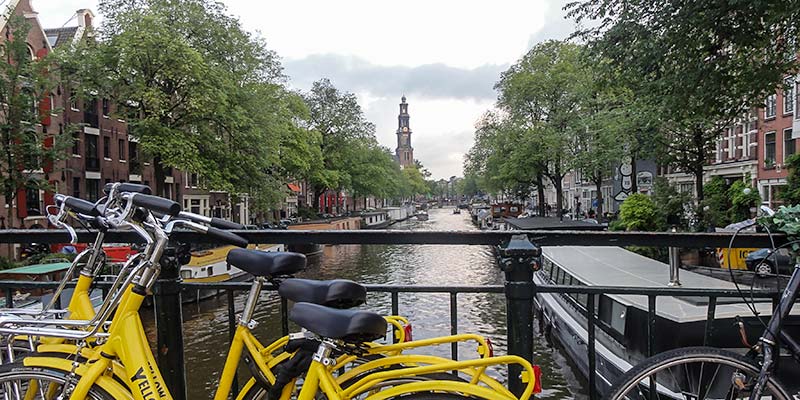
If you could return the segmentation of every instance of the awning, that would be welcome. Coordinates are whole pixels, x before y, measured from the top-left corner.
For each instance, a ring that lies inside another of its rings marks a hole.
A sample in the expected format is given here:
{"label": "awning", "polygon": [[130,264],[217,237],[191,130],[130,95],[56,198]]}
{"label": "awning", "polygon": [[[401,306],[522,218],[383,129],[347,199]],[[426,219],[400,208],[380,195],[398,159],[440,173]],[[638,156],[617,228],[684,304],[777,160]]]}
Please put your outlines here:
{"label": "awning", "polygon": [[301,190],[300,186],[292,183],[288,183],[287,185],[290,190],[294,192],[300,193],[301,191]]}

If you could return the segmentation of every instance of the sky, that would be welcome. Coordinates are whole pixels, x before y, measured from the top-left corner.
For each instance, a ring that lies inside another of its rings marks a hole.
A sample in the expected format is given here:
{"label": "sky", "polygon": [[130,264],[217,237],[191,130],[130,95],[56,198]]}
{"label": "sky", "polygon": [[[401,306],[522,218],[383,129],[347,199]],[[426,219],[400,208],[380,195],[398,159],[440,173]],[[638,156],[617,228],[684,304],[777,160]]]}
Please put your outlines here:
{"label": "sky", "polygon": [[[408,97],[413,153],[436,179],[462,175],[463,157],[473,143],[474,125],[484,112],[492,108],[497,96],[493,88],[500,74],[538,42],[549,39],[565,39],[574,29],[574,23],[564,18],[564,0],[497,0],[493,1],[411,0],[396,2],[365,0],[332,1],[326,0],[261,1],[245,0],[223,0],[231,14],[239,17],[245,28],[263,37],[268,47],[280,56],[291,88],[307,91],[313,82],[325,77],[341,90],[356,94],[367,118],[375,124],[379,142],[393,151],[396,147],[397,117],[401,95]],[[72,26],[74,12],[82,7],[97,10],[97,0],[30,0],[44,27]]]}

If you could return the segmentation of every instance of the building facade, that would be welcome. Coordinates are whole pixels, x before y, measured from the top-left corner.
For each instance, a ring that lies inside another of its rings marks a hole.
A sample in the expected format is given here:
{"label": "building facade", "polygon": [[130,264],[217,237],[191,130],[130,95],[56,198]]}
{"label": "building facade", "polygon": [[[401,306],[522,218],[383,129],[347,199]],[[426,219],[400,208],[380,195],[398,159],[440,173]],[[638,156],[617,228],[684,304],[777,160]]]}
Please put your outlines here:
{"label": "building facade", "polygon": [[789,157],[797,152],[797,137],[800,133],[800,105],[797,97],[800,91],[800,83],[797,76],[787,76],[783,85],[765,99],[765,108],[757,110],[761,128],[758,132],[760,145],[758,152],[758,187],[764,204],[774,208],[783,204],[779,194],[785,188],[788,172],[786,166],[786,161]]}

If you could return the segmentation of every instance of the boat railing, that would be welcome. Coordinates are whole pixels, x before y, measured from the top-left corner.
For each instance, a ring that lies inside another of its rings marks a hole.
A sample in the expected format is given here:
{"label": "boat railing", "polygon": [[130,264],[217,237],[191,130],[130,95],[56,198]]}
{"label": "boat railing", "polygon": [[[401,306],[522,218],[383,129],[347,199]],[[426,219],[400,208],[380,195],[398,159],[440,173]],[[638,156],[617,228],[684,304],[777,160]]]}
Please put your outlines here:
{"label": "boat railing", "polygon": [[[502,285],[366,285],[369,291],[389,294],[392,313],[398,314],[401,296],[417,296],[421,293],[449,295],[449,310],[450,334],[459,333],[459,298],[468,293],[489,293],[506,298],[506,327],[496,327],[507,332],[508,354],[518,355],[533,362],[534,324],[534,300],[537,294],[546,293],[587,295],[587,310],[593,310],[600,295],[638,295],[647,297],[647,354],[653,354],[658,333],[655,328],[659,297],[684,296],[708,299],[703,342],[709,343],[714,334],[714,321],[718,303],[724,298],[740,298],[740,292],[732,289],[694,289],[677,287],[628,287],[553,285],[535,285],[533,278],[534,272],[542,267],[540,246],[578,245],[585,246],[644,246],[698,248],[707,247],[727,247],[731,239],[731,233],[675,233],[571,231],[395,231],[384,230],[351,231],[249,230],[236,232],[249,239],[251,243],[316,244],[350,244],[487,245],[495,247],[498,267],[506,277]],[[231,336],[236,326],[234,294],[251,289],[248,283],[181,283],[178,270],[165,268],[154,292],[159,304],[169,304],[156,314],[158,348],[181,349],[170,353],[159,366],[176,372],[167,376],[169,389],[178,400],[186,393],[185,366],[180,364],[183,359],[181,318],[173,314],[181,311],[181,288],[218,290],[226,292],[228,305],[228,326]],[[0,243],[59,243],[68,239],[66,233],[52,230],[0,230]],[[588,388],[596,388],[595,327],[599,325],[595,313],[587,313]],[[7,307],[13,306],[15,290],[56,288],[57,282],[0,281],[0,288],[5,294]],[[775,235],[770,239],[765,233],[737,234],[735,246],[746,248],[771,247],[771,240],[780,245],[786,242],[785,236]],[[174,233],[175,241],[212,243],[209,237],[191,232]],[[518,369],[510,365],[508,373],[509,387],[518,394],[524,386]],[[110,231],[106,240],[122,243],[135,243],[139,239],[129,232]],[[780,291],[766,290],[747,291],[748,297],[772,300],[773,305],[780,296]],[[281,329],[288,334],[287,304],[283,300],[281,308]],[[79,242],[91,242],[94,232],[79,231]],[[455,343],[450,349],[453,359],[460,357]],[[597,393],[590,389],[589,398],[597,398]],[[665,284],[670,278],[669,271],[665,271]],[[272,286],[263,290],[275,290]]]}

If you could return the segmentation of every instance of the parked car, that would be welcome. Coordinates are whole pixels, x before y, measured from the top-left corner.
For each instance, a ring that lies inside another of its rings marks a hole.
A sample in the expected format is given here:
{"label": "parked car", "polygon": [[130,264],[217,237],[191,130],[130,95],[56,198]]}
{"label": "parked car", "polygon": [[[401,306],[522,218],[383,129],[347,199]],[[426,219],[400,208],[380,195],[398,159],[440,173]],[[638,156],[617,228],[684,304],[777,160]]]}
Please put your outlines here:
{"label": "parked car", "polygon": [[787,249],[783,248],[776,251],[767,258],[770,249],[763,248],[749,253],[745,260],[748,270],[755,272],[758,277],[765,277],[776,273],[791,275],[793,267],[791,258]]}

